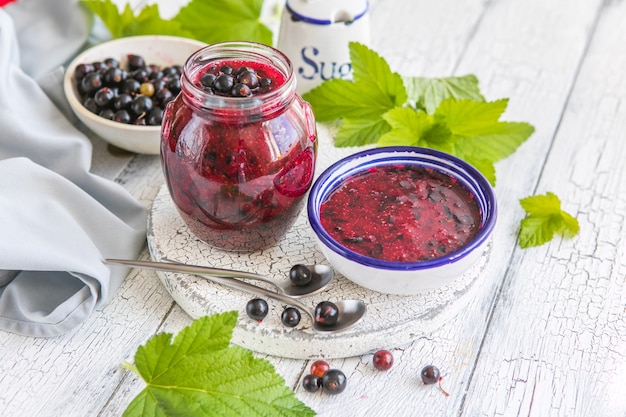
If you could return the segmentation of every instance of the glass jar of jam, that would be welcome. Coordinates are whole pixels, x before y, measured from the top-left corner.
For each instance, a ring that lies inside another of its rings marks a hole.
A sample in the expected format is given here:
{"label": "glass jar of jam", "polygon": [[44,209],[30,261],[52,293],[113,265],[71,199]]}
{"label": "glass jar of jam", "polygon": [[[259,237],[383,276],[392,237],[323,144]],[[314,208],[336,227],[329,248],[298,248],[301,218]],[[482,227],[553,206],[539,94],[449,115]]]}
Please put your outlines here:
{"label": "glass jar of jam", "polygon": [[173,201],[185,223],[198,238],[215,247],[235,251],[253,251],[277,244],[295,220],[305,202],[304,197],[312,185],[316,158],[317,136],[314,117],[310,107],[296,92],[296,82],[290,60],[278,50],[264,45],[247,42],[228,42],[210,45],[194,53],[185,63],[181,79],[181,93],[166,106],[162,126],[161,159],[166,183]]}

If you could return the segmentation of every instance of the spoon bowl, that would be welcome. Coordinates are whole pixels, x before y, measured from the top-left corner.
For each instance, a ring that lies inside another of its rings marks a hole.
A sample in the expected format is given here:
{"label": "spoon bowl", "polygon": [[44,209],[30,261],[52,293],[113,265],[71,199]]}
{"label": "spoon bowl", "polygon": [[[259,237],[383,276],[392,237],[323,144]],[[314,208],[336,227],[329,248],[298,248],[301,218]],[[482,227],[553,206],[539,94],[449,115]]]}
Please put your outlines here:
{"label": "spoon bowl", "polygon": [[196,265],[190,265],[177,262],[169,259],[165,262],[117,259],[106,259],[105,263],[131,266],[146,269],[193,274],[206,278],[212,276],[230,279],[234,278],[255,280],[265,282],[271,284],[282,294],[295,298],[299,298],[314,295],[324,290],[332,281],[334,277],[334,272],[329,266],[323,265],[306,265],[311,272],[311,281],[305,285],[299,286],[293,284],[290,280],[286,281],[276,281],[255,273]]}
{"label": "spoon bowl", "polygon": [[[237,279],[232,274],[228,277],[221,277],[209,275],[202,275],[202,277],[210,281],[235,289],[253,294],[265,296],[280,301],[297,308],[308,315],[312,322],[312,327],[316,332],[329,334],[343,332],[357,325],[365,315],[366,309],[365,303],[361,300],[340,300],[334,302],[338,309],[337,321],[331,325],[320,323],[315,320],[315,314],[312,309],[295,298],[282,293],[272,291]],[[113,259],[106,259],[104,263],[135,267],[145,269],[173,272],[199,273],[189,271],[198,271],[197,266],[190,266],[190,268],[183,268],[189,265],[176,263]],[[228,271],[238,273],[242,272],[206,267],[214,271]],[[267,282],[272,282],[261,276],[255,276],[254,279],[262,278]],[[204,270],[205,267],[198,267]]]}
{"label": "spoon bowl", "polygon": [[361,300],[341,300],[332,302],[337,306],[338,312],[337,321],[331,325],[324,324],[315,320],[315,311],[297,299],[289,296],[271,291],[240,280],[217,277],[206,276],[206,279],[223,285],[231,288],[254,294],[265,296],[280,301],[297,308],[309,316],[312,323],[312,327],[316,332],[325,334],[340,333],[349,330],[360,322],[364,316],[366,311],[365,303]]}

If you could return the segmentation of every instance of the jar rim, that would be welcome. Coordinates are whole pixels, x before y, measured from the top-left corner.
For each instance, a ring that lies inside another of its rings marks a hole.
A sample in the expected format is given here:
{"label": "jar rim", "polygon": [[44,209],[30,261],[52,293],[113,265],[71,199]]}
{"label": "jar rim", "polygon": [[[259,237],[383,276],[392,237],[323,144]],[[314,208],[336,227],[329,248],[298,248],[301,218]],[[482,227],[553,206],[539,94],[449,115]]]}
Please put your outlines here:
{"label": "jar rim", "polygon": [[[264,44],[246,41],[230,41],[211,44],[196,51],[186,60],[181,81],[182,90],[190,95],[195,105],[207,111],[238,111],[253,112],[271,108],[283,108],[291,102],[296,90],[296,78],[293,71],[293,65],[287,56],[279,50]],[[268,65],[280,72],[285,78],[283,83],[270,91],[245,97],[233,97],[209,94],[196,84],[198,74],[212,62],[230,60],[258,62]]]}

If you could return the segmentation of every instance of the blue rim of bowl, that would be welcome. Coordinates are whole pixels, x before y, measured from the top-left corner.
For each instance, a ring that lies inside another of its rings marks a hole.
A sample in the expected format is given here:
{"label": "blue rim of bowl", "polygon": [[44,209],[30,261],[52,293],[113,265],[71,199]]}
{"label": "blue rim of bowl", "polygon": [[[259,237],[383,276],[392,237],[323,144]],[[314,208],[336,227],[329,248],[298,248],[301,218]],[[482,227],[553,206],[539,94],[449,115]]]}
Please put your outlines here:
{"label": "blue rim of bowl", "polygon": [[[388,146],[361,151],[350,155],[338,161],[323,171],[313,184],[308,197],[307,212],[310,226],[324,245],[334,252],[350,260],[363,265],[380,269],[413,271],[431,269],[456,262],[470,254],[488,240],[495,226],[497,215],[497,205],[494,191],[488,181],[476,168],[455,156],[432,149],[408,146]],[[474,194],[481,210],[481,228],[471,241],[458,250],[435,259],[413,262],[397,262],[376,259],[347,249],[328,234],[319,221],[319,207],[326,197],[340,185],[345,179],[366,168],[389,165],[400,162],[409,163],[420,166],[427,166],[454,177]],[[343,168],[348,164],[357,164],[334,178],[336,170]],[[365,160],[360,164],[355,163],[360,159],[372,157],[381,154],[380,158],[369,161]]]}

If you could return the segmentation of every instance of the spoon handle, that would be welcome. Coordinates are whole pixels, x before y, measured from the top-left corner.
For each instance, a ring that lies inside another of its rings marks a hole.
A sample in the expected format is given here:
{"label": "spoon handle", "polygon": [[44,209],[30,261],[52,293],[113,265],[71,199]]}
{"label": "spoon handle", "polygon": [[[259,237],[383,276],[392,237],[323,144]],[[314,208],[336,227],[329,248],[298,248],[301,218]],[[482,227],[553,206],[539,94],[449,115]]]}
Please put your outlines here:
{"label": "spoon handle", "polygon": [[192,265],[175,262],[162,262],[135,260],[114,259],[106,259],[104,263],[123,265],[160,271],[173,272],[179,272],[193,274],[199,274],[223,277],[232,278],[250,279],[262,281],[270,284],[274,286],[281,292],[281,289],[278,284],[267,278],[261,275],[249,272],[210,267],[206,266]]}
{"label": "spoon handle", "polygon": [[[124,265],[139,268],[160,271],[198,274],[200,273],[204,279],[238,290],[254,294],[266,296],[293,306],[298,308],[306,313],[314,320],[314,316],[309,307],[295,299],[286,295],[279,293],[242,281],[235,279],[241,271],[234,271],[216,268],[204,267],[184,264],[160,262],[136,260],[110,259],[106,259],[105,263],[111,264]],[[219,277],[211,275],[206,275],[208,270],[212,274],[220,273],[218,274],[229,273],[227,278]],[[258,275],[250,273],[242,273],[246,275],[252,275],[255,280]]]}

